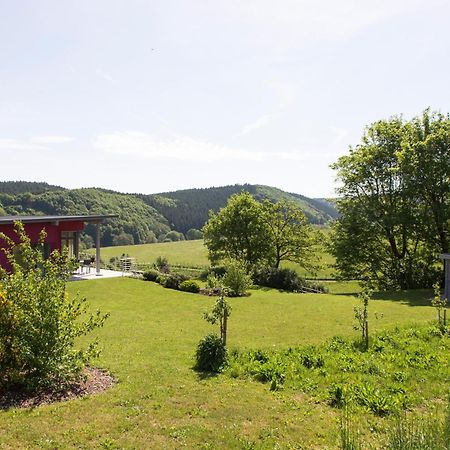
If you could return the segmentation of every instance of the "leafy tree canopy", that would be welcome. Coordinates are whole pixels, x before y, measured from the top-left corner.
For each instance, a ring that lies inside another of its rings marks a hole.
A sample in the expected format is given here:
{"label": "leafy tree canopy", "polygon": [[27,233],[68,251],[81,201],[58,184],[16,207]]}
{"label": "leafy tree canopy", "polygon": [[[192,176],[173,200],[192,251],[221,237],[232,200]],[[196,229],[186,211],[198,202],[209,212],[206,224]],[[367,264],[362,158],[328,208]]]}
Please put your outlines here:
{"label": "leafy tree canopy", "polygon": [[221,209],[217,214],[211,211],[209,220],[203,229],[205,244],[209,251],[209,256],[213,264],[226,259],[235,259],[246,263],[248,270],[252,269],[259,265],[266,265],[278,267],[282,261],[290,261],[297,262],[306,267],[312,268],[312,247],[315,242],[314,234],[304,215],[298,206],[284,200],[274,203],[268,201],[258,202],[247,192],[231,196],[226,207]]}
{"label": "leafy tree canopy", "polygon": [[368,127],[359,145],[350,149],[349,155],[343,156],[332,166],[337,172],[341,186],[338,191],[341,196],[337,203],[341,216],[335,223],[331,249],[337,260],[337,268],[343,277],[370,280],[382,288],[399,288],[430,287],[438,276],[436,261],[438,253],[448,251],[450,215],[450,117],[426,110],[421,116],[410,121],[397,117],[376,122]]}

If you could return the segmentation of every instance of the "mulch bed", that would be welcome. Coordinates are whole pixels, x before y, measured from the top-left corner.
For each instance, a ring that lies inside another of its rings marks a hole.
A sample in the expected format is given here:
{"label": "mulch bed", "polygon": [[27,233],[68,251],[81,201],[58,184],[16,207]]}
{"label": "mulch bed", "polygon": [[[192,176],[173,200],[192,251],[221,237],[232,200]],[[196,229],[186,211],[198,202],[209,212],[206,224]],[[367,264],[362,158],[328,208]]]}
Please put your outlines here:
{"label": "mulch bed", "polygon": [[83,378],[80,382],[75,382],[65,389],[58,391],[51,391],[49,390],[30,393],[18,390],[14,391],[0,392],[0,409],[8,409],[12,407],[33,408],[39,406],[68,400],[102,392],[116,384],[114,378],[108,373],[97,368],[87,367],[83,373]]}

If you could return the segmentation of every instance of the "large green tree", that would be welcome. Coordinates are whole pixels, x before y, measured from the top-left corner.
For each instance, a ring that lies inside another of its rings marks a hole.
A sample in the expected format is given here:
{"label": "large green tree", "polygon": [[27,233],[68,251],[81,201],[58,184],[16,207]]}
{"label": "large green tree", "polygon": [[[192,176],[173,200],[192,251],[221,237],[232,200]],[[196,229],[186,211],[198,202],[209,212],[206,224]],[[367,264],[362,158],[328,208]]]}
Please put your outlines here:
{"label": "large green tree", "polygon": [[408,175],[409,190],[421,206],[420,214],[422,219],[422,232],[426,234],[427,240],[431,243],[435,243],[442,253],[450,253],[450,122],[450,118],[448,114],[435,113],[425,110],[422,116],[416,118],[407,124],[407,131],[403,145],[403,160],[404,172]]}
{"label": "large green tree", "polygon": [[245,262],[248,268],[266,261],[271,251],[270,240],[270,232],[268,226],[262,218],[263,212],[260,204],[247,192],[230,196],[226,207],[220,209],[218,213],[210,212],[209,220],[203,228],[204,240],[209,252],[209,257],[212,263],[229,258]]}
{"label": "large green tree", "polygon": [[210,259],[213,263],[228,258],[244,261],[249,269],[260,265],[278,268],[282,261],[289,261],[296,262],[309,269],[313,268],[313,246],[316,241],[312,230],[304,214],[296,204],[283,200],[273,203],[267,200],[259,203],[248,192],[232,195],[227,205],[216,214],[211,211],[209,220],[203,229],[205,242],[209,252]]}
{"label": "large green tree", "polygon": [[337,171],[340,183],[338,207],[341,215],[335,224],[331,250],[335,254],[337,267],[343,277],[371,280],[380,288],[409,288],[430,286],[438,275],[436,264],[438,252],[448,249],[448,231],[449,216],[448,212],[449,152],[449,117],[431,114],[426,110],[423,116],[408,122],[399,117],[377,122],[368,127],[359,145],[350,149],[349,155],[341,157],[332,167]]}
{"label": "large green tree", "polygon": [[295,203],[284,200],[273,203],[265,199],[262,203],[263,218],[269,230],[271,249],[268,259],[271,266],[279,268],[281,261],[288,261],[295,262],[306,268],[312,270],[316,269],[313,248],[317,242],[316,235],[312,230],[305,215],[302,211]]}

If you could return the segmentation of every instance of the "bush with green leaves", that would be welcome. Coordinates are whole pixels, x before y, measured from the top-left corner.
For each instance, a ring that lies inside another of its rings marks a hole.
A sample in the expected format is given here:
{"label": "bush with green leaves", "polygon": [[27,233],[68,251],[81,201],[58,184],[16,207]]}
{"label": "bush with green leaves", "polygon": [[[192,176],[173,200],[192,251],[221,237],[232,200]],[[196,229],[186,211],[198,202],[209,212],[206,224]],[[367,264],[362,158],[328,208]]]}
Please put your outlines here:
{"label": "bush with green leaves", "polygon": [[160,274],[158,271],[154,270],[148,270],[143,273],[143,279],[146,281],[151,281],[156,282]]}
{"label": "bush with green leaves", "polygon": [[260,286],[270,287],[291,292],[316,292],[318,293],[327,292],[327,288],[321,283],[308,281],[300,277],[297,272],[291,269],[287,268],[259,267],[253,272],[253,281]]}
{"label": "bush with green leaves", "polygon": [[178,290],[180,290],[180,284],[188,280],[188,277],[182,274],[174,273],[166,275],[165,275],[163,279],[161,280],[160,284],[166,288]]}
{"label": "bush with green leaves", "polygon": [[195,358],[196,360],[195,369],[200,371],[209,372],[220,372],[222,368],[225,364],[227,359],[227,353],[225,345],[220,337],[214,333],[210,333],[201,340],[198,345]]}
{"label": "bush with green leaves", "polygon": [[225,265],[226,271],[225,275],[222,277],[221,282],[223,287],[226,291],[228,296],[235,297],[244,296],[252,285],[252,280],[251,276],[247,272],[245,263],[240,261],[231,259],[227,261]]}
{"label": "bush with green leaves", "polygon": [[182,291],[186,292],[197,293],[200,291],[200,287],[198,283],[196,281],[192,280],[187,280],[180,283],[179,288]]}
{"label": "bush with green leaves", "polygon": [[257,285],[275,288],[292,292],[300,292],[307,282],[299,276],[294,270],[286,268],[259,267],[254,274],[254,281]]}
{"label": "bush with green leaves", "polygon": [[[14,226],[20,242],[16,244],[7,236],[0,234],[0,239],[6,244],[3,250],[13,269],[9,274],[4,269],[0,275],[0,388],[17,387],[28,390],[43,388],[62,388],[81,377],[83,369],[98,353],[96,340],[83,347],[79,346],[78,338],[88,334],[95,329],[102,326],[107,316],[98,311],[94,314],[90,313],[85,299],[74,297],[70,298],[66,290],[66,283],[73,269],[73,263],[65,256],[56,251],[52,253],[48,259],[44,259],[42,250],[46,232],[41,232],[39,245],[34,247],[25,232],[22,224],[18,222]],[[21,258],[15,258],[18,253]]]}

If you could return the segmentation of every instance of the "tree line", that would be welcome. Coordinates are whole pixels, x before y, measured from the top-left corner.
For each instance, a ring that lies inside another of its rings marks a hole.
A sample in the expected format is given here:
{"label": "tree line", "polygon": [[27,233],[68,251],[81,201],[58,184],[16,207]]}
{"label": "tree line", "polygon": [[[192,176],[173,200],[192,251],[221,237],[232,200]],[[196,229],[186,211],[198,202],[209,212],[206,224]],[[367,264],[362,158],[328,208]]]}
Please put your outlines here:
{"label": "tree line", "polygon": [[[297,194],[289,194],[280,190],[266,186],[246,185],[239,185],[202,189],[192,189],[154,195],[132,194],[123,194],[105,189],[91,188],[70,190],[47,184],[18,181],[0,182],[0,215],[44,215],[87,214],[117,214],[119,218],[110,220],[102,227],[101,246],[138,244],[198,239],[202,238],[201,229],[207,220],[210,209],[215,212],[226,205],[229,196],[242,191],[250,192],[253,197],[261,201],[265,199],[288,199],[298,204],[312,223],[324,223],[336,214],[334,206],[324,201],[311,200]],[[87,225],[81,241],[88,247],[93,245],[95,237],[95,226]]]}

